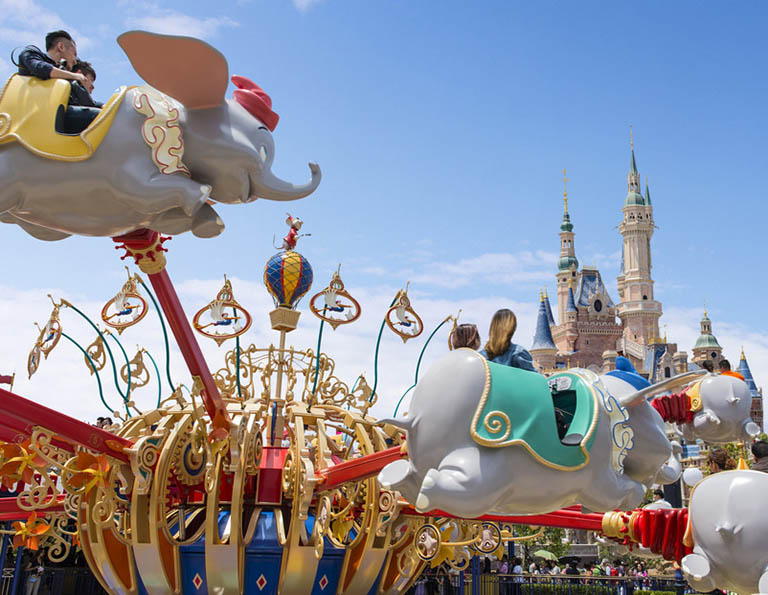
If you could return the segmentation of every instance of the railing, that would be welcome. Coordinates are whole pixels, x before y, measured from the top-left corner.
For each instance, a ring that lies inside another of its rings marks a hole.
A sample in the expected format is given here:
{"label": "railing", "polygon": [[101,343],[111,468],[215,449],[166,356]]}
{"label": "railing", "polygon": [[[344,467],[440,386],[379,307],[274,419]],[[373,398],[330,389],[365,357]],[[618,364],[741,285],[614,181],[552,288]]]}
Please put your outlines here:
{"label": "railing", "polygon": [[[41,585],[37,595],[102,595],[106,593],[88,568],[78,567],[50,567],[45,569],[41,577]],[[22,572],[17,587],[16,593],[10,593],[13,581],[13,568],[4,568],[0,580],[0,595],[22,595],[25,591],[27,573]]]}
{"label": "railing", "polygon": [[466,573],[463,588],[458,575],[454,574],[423,574],[407,593],[411,595],[507,595],[632,595],[637,591],[661,591],[675,593],[679,595],[695,593],[683,582],[678,582],[672,578],[646,577],[590,577],[578,575],[520,575],[480,574],[473,578],[471,574]]}

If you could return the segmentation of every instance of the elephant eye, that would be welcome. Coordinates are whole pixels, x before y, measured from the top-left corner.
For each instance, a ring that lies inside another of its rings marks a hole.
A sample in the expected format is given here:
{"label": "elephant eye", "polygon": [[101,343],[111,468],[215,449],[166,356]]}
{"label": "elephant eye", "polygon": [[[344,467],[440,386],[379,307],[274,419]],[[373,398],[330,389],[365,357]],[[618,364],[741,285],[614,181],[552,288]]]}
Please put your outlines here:
{"label": "elephant eye", "polygon": [[268,128],[264,126],[260,126],[259,129],[259,130],[263,130],[268,131]]}

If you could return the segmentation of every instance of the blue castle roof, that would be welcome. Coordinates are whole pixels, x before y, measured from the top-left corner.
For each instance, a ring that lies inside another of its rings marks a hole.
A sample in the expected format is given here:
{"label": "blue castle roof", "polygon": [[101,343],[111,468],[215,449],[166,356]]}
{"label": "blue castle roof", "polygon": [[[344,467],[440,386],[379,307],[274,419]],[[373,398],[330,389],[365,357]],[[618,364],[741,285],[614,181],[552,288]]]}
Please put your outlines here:
{"label": "blue castle roof", "polygon": [[544,349],[557,350],[551,333],[547,312],[547,301],[542,297],[539,307],[535,334],[531,351]]}
{"label": "blue castle roof", "polygon": [[578,283],[576,294],[576,303],[580,306],[587,307],[591,302],[592,297],[596,294],[604,296],[606,301],[604,306],[610,308],[615,307],[609,295],[606,287],[599,272],[595,269],[591,269],[583,268]]}
{"label": "blue castle roof", "polygon": [[549,300],[548,295],[545,294],[544,298],[544,302],[547,314],[547,318],[550,325],[555,325],[555,322],[553,314]]}
{"label": "blue castle roof", "polygon": [[758,389],[744,354],[742,350],[741,358],[737,370],[744,378],[752,397],[756,398],[760,396]]}
{"label": "blue castle roof", "polygon": [[567,299],[566,312],[576,312],[577,310],[574,298],[574,295],[572,287],[569,287],[568,295]]}

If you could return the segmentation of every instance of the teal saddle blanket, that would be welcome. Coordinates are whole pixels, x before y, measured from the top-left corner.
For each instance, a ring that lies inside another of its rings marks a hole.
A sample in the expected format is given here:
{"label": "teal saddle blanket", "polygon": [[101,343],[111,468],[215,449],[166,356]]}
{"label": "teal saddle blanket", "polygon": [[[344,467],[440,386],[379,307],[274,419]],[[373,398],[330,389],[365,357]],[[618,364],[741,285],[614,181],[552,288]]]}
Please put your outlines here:
{"label": "teal saddle blanket", "polygon": [[[537,373],[493,363],[481,358],[486,366],[486,382],[471,423],[471,434],[474,441],[483,446],[498,448],[516,445],[526,449],[537,461],[546,466],[563,470],[575,470],[587,465],[599,417],[600,405],[597,392],[589,377],[595,375],[588,371],[576,369],[546,377]],[[561,439],[566,431],[570,435],[580,435],[582,439],[571,445],[562,444]],[[559,430],[556,409],[560,422]]]}

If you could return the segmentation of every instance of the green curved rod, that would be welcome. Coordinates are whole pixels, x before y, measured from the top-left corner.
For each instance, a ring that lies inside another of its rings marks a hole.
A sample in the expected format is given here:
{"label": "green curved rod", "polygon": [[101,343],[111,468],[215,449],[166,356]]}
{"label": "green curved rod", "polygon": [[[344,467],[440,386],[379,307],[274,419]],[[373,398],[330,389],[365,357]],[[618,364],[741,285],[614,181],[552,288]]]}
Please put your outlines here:
{"label": "green curved rod", "polygon": [[[321,319],[319,330],[316,356],[315,375],[312,392],[313,402],[316,391],[319,375],[320,355],[321,343],[324,325],[325,320]],[[324,316],[328,306],[324,306],[323,311]]]}
{"label": "green curved rod", "polygon": [[[369,402],[373,400],[374,396],[376,395],[376,391],[378,382],[378,359],[380,344],[385,324],[386,324],[386,315],[382,322],[378,335],[377,340],[375,351],[374,362],[374,383],[371,394],[369,398]],[[391,308],[395,303],[399,294],[399,292],[391,303],[389,308]]]}
{"label": "green curved rod", "polygon": [[156,375],[158,382],[158,387],[157,408],[161,407],[160,406],[162,393],[161,383],[161,379],[158,367],[154,359],[148,351],[144,349],[145,354],[147,355],[152,363],[155,370]]}
{"label": "green curved rod", "polygon": [[72,338],[62,331],[60,335],[67,339],[75,345],[83,354],[85,356],[95,375],[97,380],[100,399],[103,404],[108,410],[110,414],[114,414],[114,409],[109,407],[104,398],[102,386],[98,369],[96,367],[91,357],[83,347]]}
{"label": "green curved rod", "polygon": [[140,276],[136,275],[135,278],[137,278],[149,296],[158,315],[163,333],[166,355],[166,374],[171,392],[175,390],[175,386],[171,378],[170,369],[170,349],[167,331],[163,315],[152,292]]}
{"label": "green curved rod", "polygon": [[125,403],[127,403],[129,399],[127,394],[123,392],[119,384],[117,374],[117,369],[111,349],[105,337],[95,324],[91,321],[92,320],[76,307],[68,302],[62,302],[63,306],[71,308],[73,310],[86,320],[98,334],[107,350],[112,365],[115,387]]}
{"label": "green curved rod", "polygon": [[127,382],[127,394],[129,398],[131,393],[132,379],[130,365],[130,363],[126,352],[118,338],[113,334],[109,332],[109,336],[114,339],[117,344],[122,352],[125,360],[128,379]]}
{"label": "green curved rod", "polygon": [[243,400],[241,389],[241,384],[239,372],[240,372],[240,346],[239,335],[236,338],[236,379],[237,385],[238,395],[241,401]]}
{"label": "green curved rod", "polygon": [[416,385],[418,381],[419,371],[423,356],[429,343],[440,328],[450,320],[450,316],[440,323],[433,331],[428,338],[423,347],[419,356],[415,372],[414,383],[403,394],[397,404],[392,417],[395,417],[402,402],[405,397]]}

